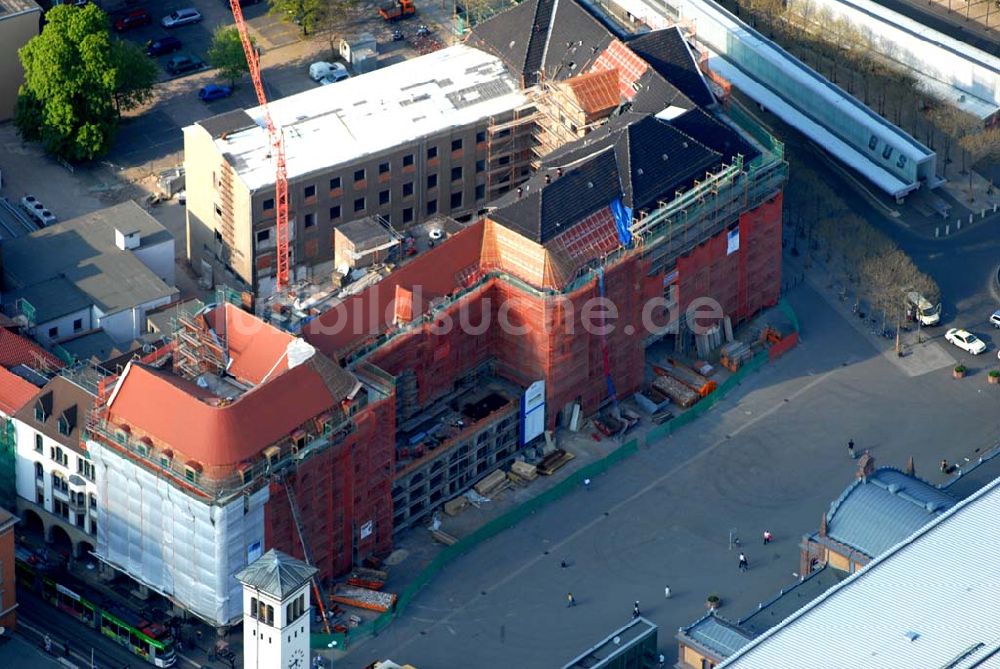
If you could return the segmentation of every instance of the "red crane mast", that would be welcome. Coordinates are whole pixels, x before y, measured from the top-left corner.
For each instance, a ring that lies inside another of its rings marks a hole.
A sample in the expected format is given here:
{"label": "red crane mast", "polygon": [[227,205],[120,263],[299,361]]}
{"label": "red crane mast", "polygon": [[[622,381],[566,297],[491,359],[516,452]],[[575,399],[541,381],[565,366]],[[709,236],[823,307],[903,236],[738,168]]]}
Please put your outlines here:
{"label": "red crane mast", "polygon": [[230,5],[241,40],[258,101],[263,109],[266,129],[271,147],[271,153],[276,159],[275,194],[277,251],[275,293],[279,292],[289,284],[289,232],[287,167],[282,132],[273,122],[262,83],[258,52],[251,41],[240,5],[240,0],[230,0]]}

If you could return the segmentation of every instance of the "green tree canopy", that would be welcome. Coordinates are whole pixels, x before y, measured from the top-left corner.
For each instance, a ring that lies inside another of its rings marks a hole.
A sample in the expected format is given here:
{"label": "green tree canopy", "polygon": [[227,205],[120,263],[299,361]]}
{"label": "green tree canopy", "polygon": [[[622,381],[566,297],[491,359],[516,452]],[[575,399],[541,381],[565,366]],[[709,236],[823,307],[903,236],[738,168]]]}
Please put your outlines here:
{"label": "green tree canopy", "polygon": [[343,18],[349,9],[356,4],[357,0],[269,0],[269,13],[279,16],[284,20],[290,22],[294,21],[299,25],[302,35],[308,35],[330,25],[333,21]]}
{"label": "green tree canopy", "polygon": [[[219,27],[214,33],[212,43],[207,55],[208,62],[214,67],[219,69],[233,86],[245,73],[249,73],[249,68],[238,30],[234,27]],[[255,43],[252,37],[250,42]]]}
{"label": "green tree canopy", "polygon": [[133,108],[149,99],[156,74],[155,65],[149,62],[136,47],[111,40],[107,15],[93,3],[80,7],[65,5],[56,6],[46,14],[47,22],[41,34],[30,40],[19,52],[25,75],[25,82],[19,89],[15,119],[19,133],[26,139],[41,142],[47,152],[70,161],[88,161],[105,154],[111,146],[116,130],[120,111]]}

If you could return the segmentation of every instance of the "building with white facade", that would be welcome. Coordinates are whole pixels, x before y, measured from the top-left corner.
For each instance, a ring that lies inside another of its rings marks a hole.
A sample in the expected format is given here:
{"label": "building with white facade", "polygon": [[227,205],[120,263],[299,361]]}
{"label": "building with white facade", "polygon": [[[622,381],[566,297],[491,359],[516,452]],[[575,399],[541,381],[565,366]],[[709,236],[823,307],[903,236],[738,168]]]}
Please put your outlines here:
{"label": "building with white facade", "polygon": [[53,225],[24,236],[8,240],[2,247],[4,311],[10,315],[22,316],[42,344],[55,343],[101,329],[117,342],[130,342],[145,331],[145,313],[176,300],[179,293],[174,286],[174,239],[164,227],[133,201],[125,203]]}
{"label": "building with white facade", "polygon": [[72,554],[77,557],[89,554],[94,549],[97,530],[96,467],[86,451],[82,437],[94,397],[90,392],[65,376],[55,376],[12,417],[16,438],[16,462],[17,510],[29,525],[41,524],[47,541],[72,547]]}

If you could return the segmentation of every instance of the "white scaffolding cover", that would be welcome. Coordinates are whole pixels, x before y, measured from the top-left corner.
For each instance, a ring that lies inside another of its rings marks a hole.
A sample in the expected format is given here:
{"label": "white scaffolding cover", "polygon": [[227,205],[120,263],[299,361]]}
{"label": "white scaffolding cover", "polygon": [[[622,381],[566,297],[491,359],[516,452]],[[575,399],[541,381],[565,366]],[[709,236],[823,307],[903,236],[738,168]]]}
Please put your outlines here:
{"label": "white scaffolding cover", "polygon": [[221,626],[242,618],[242,588],[233,575],[248,565],[248,550],[259,550],[264,541],[264,506],[269,496],[266,487],[248,496],[238,497],[224,506],[201,501],[98,443],[91,441],[87,443],[98,472],[98,527],[96,552],[101,559],[206,620]]}

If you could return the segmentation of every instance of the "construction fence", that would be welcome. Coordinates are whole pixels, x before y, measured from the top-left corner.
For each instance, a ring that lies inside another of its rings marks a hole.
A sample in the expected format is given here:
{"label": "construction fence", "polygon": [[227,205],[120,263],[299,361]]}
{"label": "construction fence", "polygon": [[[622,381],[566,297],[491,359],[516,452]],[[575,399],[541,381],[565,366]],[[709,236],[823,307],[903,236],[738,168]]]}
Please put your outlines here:
{"label": "construction fence", "polygon": [[[487,540],[508,529],[571,492],[580,489],[584,481],[606,472],[619,463],[637,453],[639,449],[638,439],[632,439],[617,448],[602,459],[580,468],[551,488],[489,522],[440,552],[400,594],[393,608],[371,621],[352,629],[349,633],[315,634],[311,635],[311,647],[315,649],[332,648],[345,649],[349,641],[376,635],[386,628],[396,616],[403,614],[410,603],[425,586],[449,564]],[[643,444],[648,447],[690,423],[713,407],[750,374],[760,369],[773,358],[766,347],[745,363],[713,392],[682,414],[646,433]],[[791,322],[792,332],[786,334],[781,341],[798,342],[799,321],[792,307],[782,298],[776,307]]]}

